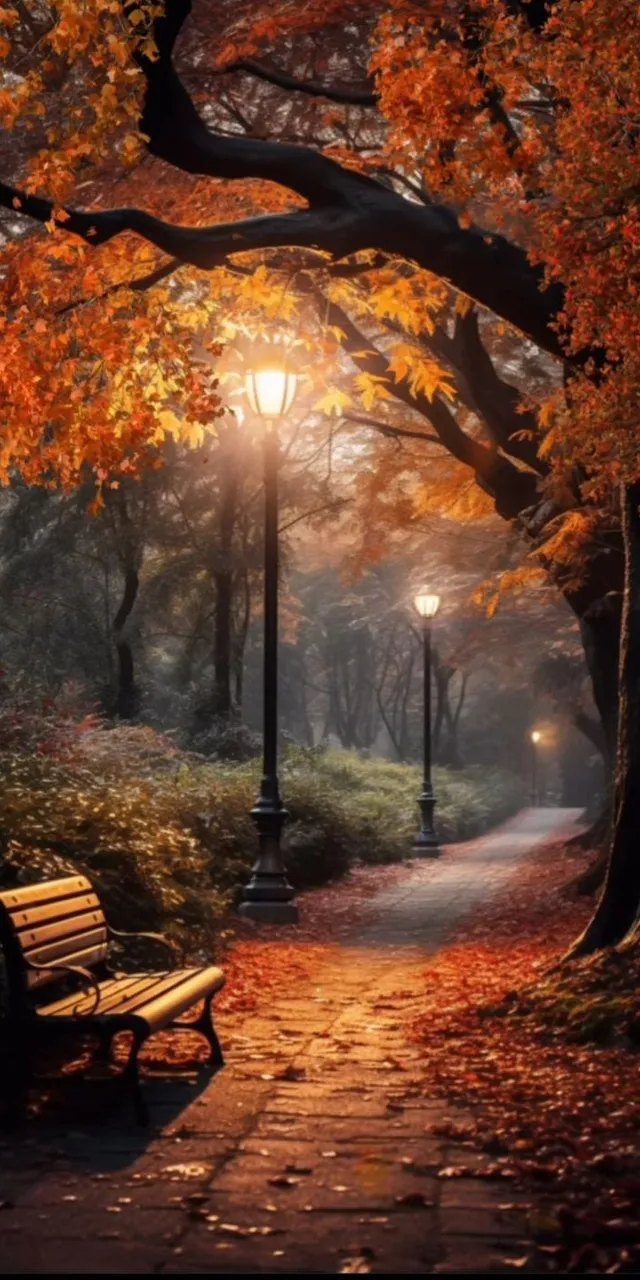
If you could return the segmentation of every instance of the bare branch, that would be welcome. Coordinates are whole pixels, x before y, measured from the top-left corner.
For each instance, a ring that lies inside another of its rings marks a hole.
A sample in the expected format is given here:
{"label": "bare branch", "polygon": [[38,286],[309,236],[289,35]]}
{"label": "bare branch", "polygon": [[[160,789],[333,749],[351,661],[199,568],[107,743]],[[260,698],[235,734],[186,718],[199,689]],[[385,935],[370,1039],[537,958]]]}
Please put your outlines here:
{"label": "bare branch", "polygon": [[311,518],[326,511],[334,511],[350,504],[352,499],[337,499],[308,511],[302,513],[280,526],[278,532],[282,534],[304,520]]}
{"label": "bare branch", "polygon": [[314,97],[323,97],[330,101],[340,104],[371,107],[378,105],[379,97],[368,80],[364,87],[356,87],[332,85],[326,85],[316,79],[302,80],[276,68],[268,66],[254,59],[247,58],[239,60],[220,69],[219,75],[235,72],[243,72],[285,90],[290,90]]}

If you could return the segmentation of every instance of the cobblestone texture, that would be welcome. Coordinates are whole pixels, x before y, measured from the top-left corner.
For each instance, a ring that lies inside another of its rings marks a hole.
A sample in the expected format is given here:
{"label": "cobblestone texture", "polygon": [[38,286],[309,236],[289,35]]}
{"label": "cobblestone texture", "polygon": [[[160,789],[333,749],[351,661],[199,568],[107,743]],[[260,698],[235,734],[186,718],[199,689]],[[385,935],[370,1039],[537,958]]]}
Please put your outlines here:
{"label": "cobblestone texture", "polygon": [[433,1137],[429,1130],[446,1116],[463,1122],[471,1116],[425,1100],[420,1084],[420,1055],[403,1030],[419,1010],[425,955],[441,946],[469,912],[506,888],[519,860],[537,843],[573,821],[576,810],[528,810],[496,833],[465,848],[464,854],[411,865],[400,883],[377,899],[376,921],[334,949],[307,990],[284,991],[276,1003],[255,1017],[218,1019],[228,1066],[214,1079],[148,1083],[153,1125],[146,1133],[136,1128],[127,1110],[111,1116],[108,1123],[56,1129],[36,1123],[18,1135],[0,1137],[0,1273],[234,1274],[304,1272],[444,1273],[513,1271],[513,1262],[526,1248],[525,1220],[518,1196],[482,1178],[441,1179],[438,1171],[456,1162],[468,1164],[467,1153]]}

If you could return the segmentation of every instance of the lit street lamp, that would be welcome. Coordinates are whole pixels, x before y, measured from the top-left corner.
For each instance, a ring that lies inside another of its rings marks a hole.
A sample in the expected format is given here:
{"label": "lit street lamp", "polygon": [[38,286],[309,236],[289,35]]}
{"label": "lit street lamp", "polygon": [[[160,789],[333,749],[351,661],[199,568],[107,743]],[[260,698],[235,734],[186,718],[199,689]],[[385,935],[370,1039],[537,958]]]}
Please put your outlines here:
{"label": "lit street lamp", "polygon": [[537,774],[537,746],[541,739],[541,733],[537,730],[532,730],[530,734],[531,746],[531,802],[533,806],[539,805]]}
{"label": "lit street lamp", "polygon": [[414,601],[415,608],[422,622],[424,665],[423,693],[424,701],[423,705],[424,715],[423,740],[424,759],[422,791],[418,800],[421,816],[420,829],[413,841],[413,849],[417,854],[427,857],[438,857],[440,850],[433,822],[433,815],[436,802],[432,787],[431,768],[431,647],[432,621],[438,610],[440,603],[440,597],[423,589],[416,594]]}
{"label": "lit street lamp", "polygon": [[286,347],[266,343],[252,352],[245,378],[246,393],[253,412],[264,420],[264,471],[265,505],[264,546],[263,770],[258,798],[252,812],[258,834],[258,856],[239,909],[240,915],[259,921],[280,924],[298,922],[298,911],[293,901],[294,891],[287,879],[281,852],[281,833],[288,815],[282,803],[277,773],[278,751],[278,494],[279,448],[278,422],[291,407],[296,393],[297,376],[288,368]]}

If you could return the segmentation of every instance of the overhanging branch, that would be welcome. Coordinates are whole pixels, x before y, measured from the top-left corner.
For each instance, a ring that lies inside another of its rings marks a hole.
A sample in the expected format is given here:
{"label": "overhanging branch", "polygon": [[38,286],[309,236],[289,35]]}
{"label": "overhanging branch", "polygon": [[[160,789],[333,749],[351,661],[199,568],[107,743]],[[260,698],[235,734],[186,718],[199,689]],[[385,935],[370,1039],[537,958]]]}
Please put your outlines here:
{"label": "overhanging branch", "polygon": [[437,440],[453,457],[473,470],[478,484],[494,499],[497,512],[507,519],[514,519],[523,508],[534,502],[537,491],[536,477],[530,472],[522,471],[500,453],[469,436],[459,425],[454,415],[441,397],[436,394],[431,400],[423,393],[413,394],[409,379],[395,379],[386,357],[336,303],[328,302],[320,290],[310,284],[308,291],[324,321],[342,332],[341,345],[360,371],[383,381],[386,390],[396,399],[426,419],[435,431]]}
{"label": "overhanging branch", "polygon": [[[207,271],[215,268],[235,253],[275,247],[313,248],[339,259],[366,249],[401,257],[431,271],[508,322],[557,358],[562,358],[562,348],[553,325],[564,300],[563,288],[557,284],[543,290],[544,270],[530,264],[524,251],[499,235],[487,234],[481,228],[461,229],[454,213],[443,206],[420,206],[366,176],[346,168],[313,149],[240,137],[222,138],[210,131],[198,114],[171,62],[173,47],[191,7],[190,0],[165,0],[164,15],[156,20],[154,30],[158,51],[157,60],[137,57],[148,85],[140,129],[149,136],[149,151],[183,171],[219,178],[257,178],[274,181],[307,199],[309,209],[200,228],[174,226],[135,208],[89,213],[71,209],[62,226],[96,246],[127,230],[136,232],[169,255]],[[52,203],[0,185],[0,204],[23,213],[43,223],[52,220]]]}
{"label": "overhanging branch", "polygon": [[316,79],[302,80],[285,72],[250,58],[238,60],[219,69],[219,75],[235,72],[243,72],[287,91],[295,91],[313,97],[321,97],[338,104],[367,106],[377,106],[380,97],[373,89],[369,80],[364,88],[324,84]]}

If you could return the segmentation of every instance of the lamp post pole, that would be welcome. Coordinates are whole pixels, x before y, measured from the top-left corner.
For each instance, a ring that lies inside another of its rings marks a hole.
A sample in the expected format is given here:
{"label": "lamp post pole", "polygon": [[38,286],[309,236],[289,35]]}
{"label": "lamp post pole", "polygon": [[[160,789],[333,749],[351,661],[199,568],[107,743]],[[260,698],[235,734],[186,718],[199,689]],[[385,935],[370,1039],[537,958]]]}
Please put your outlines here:
{"label": "lamp post pole", "polygon": [[287,879],[281,852],[282,830],[288,816],[280,795],[278,776],[278,589],[279,567],[278,522],[279,438],[275,416],[265,422],[264,450],[265,521],[264,526],[264,630],[263,677],[263,770],[258,797],[251,813],[258,832],[258,855],[239,910],[241,916],[259,921],[278,924],[292,924],[298,921],[298,911],[293,901],[294,891]]}
{"label": "lamp post pole", "polygon": [[440,852],[438,840],[434,827],[433,817],[436,801],[433,790],[431,771],[432,760],[431,741],[431,666],[432,614],[421,614],[423,642],[423,775],[422,790],[418,800],[421,816],[420,828],[413,841],[413,850],[424,857],[438,857]]}

